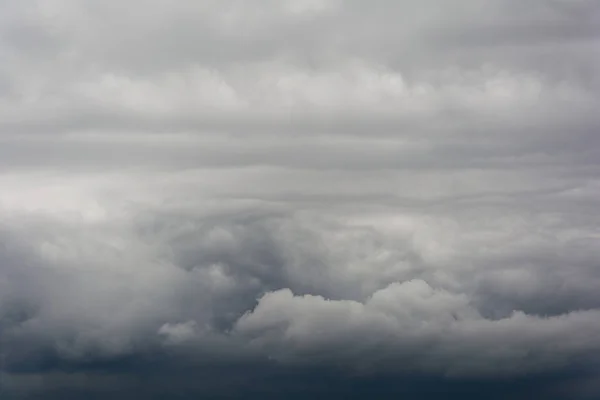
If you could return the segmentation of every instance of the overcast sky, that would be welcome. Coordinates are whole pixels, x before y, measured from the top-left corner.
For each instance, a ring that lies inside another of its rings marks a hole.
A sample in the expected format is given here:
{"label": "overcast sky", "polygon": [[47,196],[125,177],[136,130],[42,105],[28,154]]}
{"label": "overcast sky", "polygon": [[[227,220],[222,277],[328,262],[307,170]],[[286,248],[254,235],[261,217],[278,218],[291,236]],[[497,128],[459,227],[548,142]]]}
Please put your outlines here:
{"label": "overcast sky", "polygon": [[596,0],[0,0],[0,392],[2,399],[324,398],[485,399],[599,399],[600,389],[600,2]]}

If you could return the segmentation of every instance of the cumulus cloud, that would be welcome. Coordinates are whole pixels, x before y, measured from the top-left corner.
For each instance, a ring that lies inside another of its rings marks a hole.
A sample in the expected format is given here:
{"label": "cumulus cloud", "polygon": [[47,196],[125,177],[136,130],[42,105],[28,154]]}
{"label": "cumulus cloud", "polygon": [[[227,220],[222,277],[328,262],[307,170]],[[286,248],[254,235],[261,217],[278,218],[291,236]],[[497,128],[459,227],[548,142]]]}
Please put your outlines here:
{"label": "cumulus cloud", "polygon": [[126,2],[51,0],[23,2],[7,0],[0,2],[0,272],[1,392],[20,398],[207,396],[279,398],[287,396],[446,398],[450,395],[478,398],[597,398],[600,348],[600,260],[597,201],[600,194],[599,75],[600,6],[593,0],[389,1],[326,0],[188,1],[138,0]]}

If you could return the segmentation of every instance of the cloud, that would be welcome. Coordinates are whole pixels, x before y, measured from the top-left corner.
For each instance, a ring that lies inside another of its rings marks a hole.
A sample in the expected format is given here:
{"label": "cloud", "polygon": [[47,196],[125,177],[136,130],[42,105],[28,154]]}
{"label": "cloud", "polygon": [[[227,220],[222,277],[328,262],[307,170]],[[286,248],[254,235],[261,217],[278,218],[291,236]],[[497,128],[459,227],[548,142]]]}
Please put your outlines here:
{"label": "cloud", "polygon": [[96,0],[6,1],[0,1],[0,280],[1,390],[9,396],[30,398],[228,396],[235,398],[307,396],[338,398],[404,397],[409,398],[597,398],[600,306],[598,261],[599,127],[598,23],[600,7],[592,0],[391,1],[323,0],[281,1],[131,1],[121,4]]}
{"label": "cloud", "polygon": [[434,289],[420,279],[397,284],[393,284],[376,292],[364,303],[349,301],[334,301],[312,296],[296,297],[288,290],[271,293],[262,298],[254,311],[240,319],[237,327],[242,334],[251,335],[254,344],[275,348],[267,350],[277,357],[303,362],[306,356],[312,362],[316,361],[353,363],[357,368],[372,368],[383,364],[388,368],[412,371],[422,369],[448,375],[495,375],[532,373],[543,364],[546,369],[553,365],[570,364],[598,352],[598,344],[591,340],[600,328],[594,321],[598,320],[598,311],[577,312],[550,318],[531,317],[517,311],[509,317],[496,320],[485,320],[469,303],[465,296]]}

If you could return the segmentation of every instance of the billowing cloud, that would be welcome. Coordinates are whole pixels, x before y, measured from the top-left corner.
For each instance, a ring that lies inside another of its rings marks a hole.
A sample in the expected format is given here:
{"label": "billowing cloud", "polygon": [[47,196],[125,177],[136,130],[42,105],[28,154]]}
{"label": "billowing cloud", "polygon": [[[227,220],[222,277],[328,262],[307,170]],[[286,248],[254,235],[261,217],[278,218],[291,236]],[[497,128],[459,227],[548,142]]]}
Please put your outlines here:
{"label": "billowing cloud", "polygon": [[599,194],[600,7],[594,0],[388,1],[325,0],[187,1],[138,0],[125,2],[53,0],[22,2],[5,0],[0,2],[0,319],[2,364],[0,393],[17,398],[195,397],[278,398],[285,396],[447,398],[532,398],[584,399],[597,397],[600,350],[600,219],[596,211]]}

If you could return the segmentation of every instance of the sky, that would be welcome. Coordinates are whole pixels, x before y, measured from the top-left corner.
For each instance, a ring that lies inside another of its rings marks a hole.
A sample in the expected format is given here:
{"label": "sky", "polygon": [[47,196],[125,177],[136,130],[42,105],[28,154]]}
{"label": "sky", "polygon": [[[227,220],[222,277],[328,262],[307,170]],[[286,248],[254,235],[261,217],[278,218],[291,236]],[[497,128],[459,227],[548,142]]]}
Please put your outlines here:
{"label": "sky", "polygon": [[591,400],[600,398],[600,245],[600,3],[596,0],[149,0],[0,0],[0,398],[5,399],[306,399],[520,399]]}

